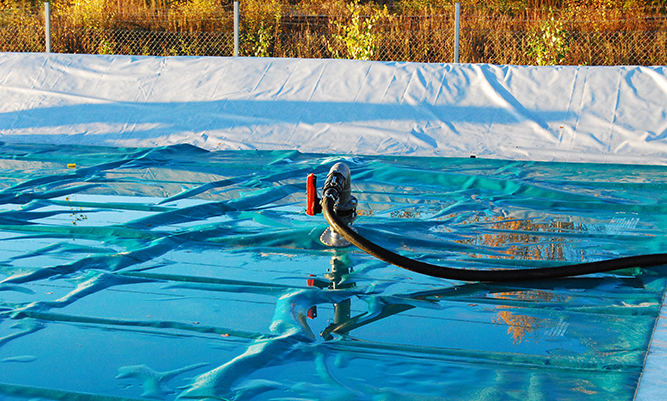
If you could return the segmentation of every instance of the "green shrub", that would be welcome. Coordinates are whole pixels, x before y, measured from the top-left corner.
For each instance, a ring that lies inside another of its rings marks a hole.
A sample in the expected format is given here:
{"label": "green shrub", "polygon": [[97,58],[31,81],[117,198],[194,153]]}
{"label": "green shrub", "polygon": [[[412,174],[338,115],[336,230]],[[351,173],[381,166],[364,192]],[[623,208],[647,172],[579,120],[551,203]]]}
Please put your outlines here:
{"label": "green shrub", "polygon": [[550,10],[548,18],[542,22],[537,30],[532,32],[532,34],[529,38],[529,49],[527,56],[533,59],[537,65],[545,66],[546,65],[560,65],[565,59],[569,51],[569,42],[566,31],[562,22],[556,19],[552,10]]}
{"label": "green shrub", "polygon": [[[376,31],[376,23],[381,17],[389,15],[386,7],[379,11],[373,11],[370,15],[362,16],[363,7],[359,5],[359,0],[355,0],[346,6],[349,16],[349,20],[345,22],[338,20],[332,22],[335,31],[339,32],[332,35],[334,41],[342,44],[347,57],[352,59],[367,60],[374,59],[378,47],[377,44],[381,36]],[[335,57],[341,57],[337,47],[330,46],[330,50]]]}

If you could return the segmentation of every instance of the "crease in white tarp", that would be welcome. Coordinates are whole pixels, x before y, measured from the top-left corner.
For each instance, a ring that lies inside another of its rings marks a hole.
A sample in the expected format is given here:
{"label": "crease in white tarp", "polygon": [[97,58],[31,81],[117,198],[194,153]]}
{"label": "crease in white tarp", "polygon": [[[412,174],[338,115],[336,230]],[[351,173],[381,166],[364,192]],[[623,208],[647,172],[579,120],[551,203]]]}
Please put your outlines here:
{"label": "crease in white tarp", "polygon": [[0,141],[111,146],[160,146],[184,142],[208,149],[295,149],[301,152],[466,157],[473,155],[490,158],[546,161],[667,164],[667,81],[664,67],[604,67],[568,66],[545,67],[456,64],[431,64],[342,60],[190,57],[105,56],[23,53],[0,53]]}

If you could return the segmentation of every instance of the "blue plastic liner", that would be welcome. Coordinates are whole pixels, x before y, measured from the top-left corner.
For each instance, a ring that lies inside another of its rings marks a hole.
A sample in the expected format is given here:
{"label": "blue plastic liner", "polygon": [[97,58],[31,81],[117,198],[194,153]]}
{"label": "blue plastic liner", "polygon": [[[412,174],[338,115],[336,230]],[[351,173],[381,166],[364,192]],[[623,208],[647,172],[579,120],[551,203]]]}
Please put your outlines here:
{"label": "blue plastic liner", "polygon": [[407,256],[443,266],[474,269],[541,267],[666,251],[667,167],[546,163],[469,159],[400,157],[348,157],[281,151],[206,151],[186,145],[148,149],[1,144],[0,157],[0,397],[7,400],[226,399],[373,400],[377,399],[518,400],[545,399],[630,400],[634,397],[666,286],[666,268],[634,269],[553,281],[494,284],[466,283],[421,276],[377,260],[353,247],[333,249],[319,243],[326,224],[323,217],[305,215],[305,180],[310,172],[323,178],[334,163],[344,160],[352,170],[352,189],[359,202],[357,230],[367,238]]}

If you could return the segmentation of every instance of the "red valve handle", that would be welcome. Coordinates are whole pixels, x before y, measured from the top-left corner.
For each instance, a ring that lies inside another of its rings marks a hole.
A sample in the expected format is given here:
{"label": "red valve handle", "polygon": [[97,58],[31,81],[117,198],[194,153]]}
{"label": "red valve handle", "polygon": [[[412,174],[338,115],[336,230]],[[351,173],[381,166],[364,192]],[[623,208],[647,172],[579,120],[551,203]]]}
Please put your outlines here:
{"label": "red valve handle", "polygon": [[319,198],[317,195],[317,189],[316,187],[317,183],[317,179],[315,174],[310,173],[307,178],[307,202],[306,213],[311,216],[314,216],[322,211]]}

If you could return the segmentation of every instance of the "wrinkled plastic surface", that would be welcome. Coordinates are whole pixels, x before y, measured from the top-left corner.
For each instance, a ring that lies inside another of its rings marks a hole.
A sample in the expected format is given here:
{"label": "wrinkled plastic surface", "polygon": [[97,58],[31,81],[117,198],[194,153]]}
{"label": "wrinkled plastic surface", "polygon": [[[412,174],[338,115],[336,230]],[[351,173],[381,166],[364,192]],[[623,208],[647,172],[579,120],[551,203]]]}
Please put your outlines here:
{"label": "wrinkled plastic surface", "polygon": [[355,60],[267,58],[261,57],[163,57],[0,52],[0,140],[8,142],[147,147],[186,143],[210,150],[298,150],[304,153],[462,157],[477,156],[494,159],[667,165],[667,66],[529,66],[361,61]]}
{"label": "wrinkled plastic surface", "polygon": [[546,399],[631,400],[634,396],[665,289],[665,268],[637,269],[548,282],[489,284],[455,282],[418,275],[376,260],[354,248],[329,249],[318,241],[326,225],[322,216],[305,215],[305,182],[309,172],[323,177],[335,162],[345,161],[352,170],[352,189],[359,202],[357,231],[383,246],[431,263],[473,269],[538,267],[665,251],[667,169],[663,167],[522,162],[475,159],[384,157],[339,157],[283,151],[206,151],[186,145],[149,149],[2,144],[0,154],[0,399],[177,399],[450,399]]}

